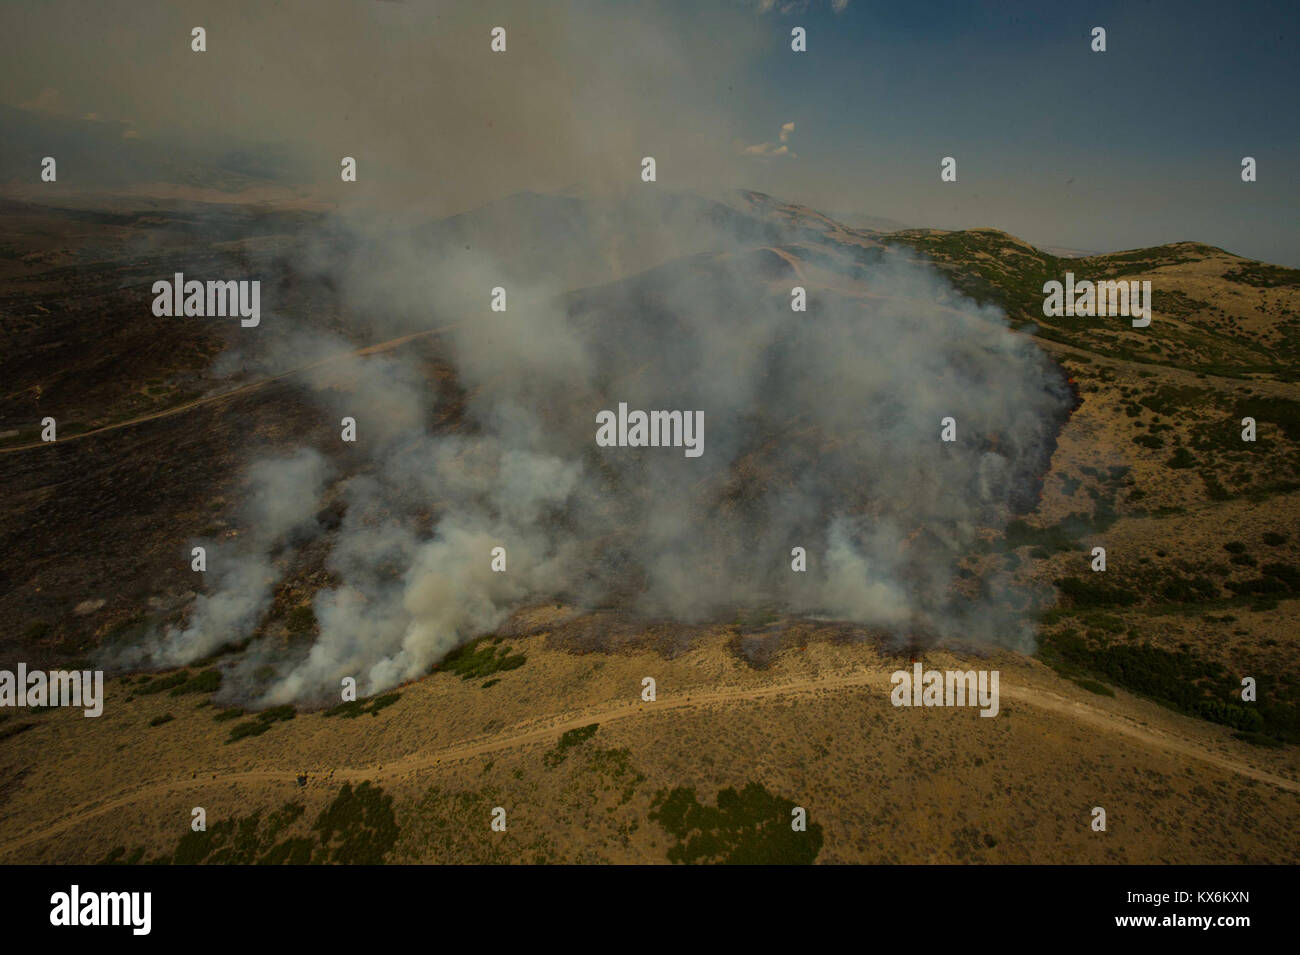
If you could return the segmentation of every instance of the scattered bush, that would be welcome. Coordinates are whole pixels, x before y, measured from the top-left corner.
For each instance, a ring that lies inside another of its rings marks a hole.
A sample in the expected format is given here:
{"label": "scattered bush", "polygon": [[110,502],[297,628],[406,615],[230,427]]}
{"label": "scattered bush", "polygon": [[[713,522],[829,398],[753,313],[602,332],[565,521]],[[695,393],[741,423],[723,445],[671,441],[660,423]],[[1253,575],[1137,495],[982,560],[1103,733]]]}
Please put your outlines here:
{"label": "scattered bush", "polygon": [[566,751],[592,738],[597,731],[599,723],[595,723],[568,731],[562,734],[554,749],[544,755],[543,762],[549,769],[557,766],[565,760],[568,755]]}
{"label": "scattered bush", "polygon": [[1114,697],[1114,692],[1107,686],[1097,681],[1084,678],[1080,678],[1073,681],[1082,688],[1098,695]]}
{"label": "scattered bush", "polygon": [[1139,599],[1137,594],[1125,588],[1100,581],[1092,581],[1076,577],[1057,578],[1054,583],[1065,597],[1076,607],[1113,606],[1127,606],[1136,603]]}
{"label": "scattered bush", "polygon": [[140,695],[146,695],[155,694],[182,686],[189,680],[188,671],[180,670],[165,676],[155,677],[142,682],[137,688],[135,692]]}
{"label": "scattered bush", "polygon": [[345,784],[331,805],[321,812],[313,827],[319,834],[320,845],[319,858],[322,863],[380,865],[397,840],[399,834],[391,796],[384,794],[381,788],[365,780],[354,790],[350,784]]}
{"label": "scattered bush", "polygon": [[287,704],[266,710],[258,714],[254,720],[233,726],[230,737],[224,742],[229,744],[248,737],[258,736],[270,729],[275,722],[290,720],[296,717],[296,713],[292,705]]}
{"label": "scattered bush", "polygon": [[460,675],[465,680],[490,676],[496,673],[512,670],[524,665],[526,658],[523,654],[510,655],[508,647],[499,648],[485,636],[472,641],[453,651],[440,663],[440,668]]}
{"label": "scattered bush", "polygon": [[1240,702],[1240,683],[1220,665],[1185,651],[1177,653],[1147,645],[1117,643],[1093,644],[1070,628],[1041,635],[1039,657],[1067,678],[1076,679],[1098,676],[1178,711],[1230,727],[1244,733],[1258,733],[1286,741],[1300,743],[1300,691],[1293,680],[1258,679],[1258,703]]}
{"label": "scattered bush", "polygon": [[181,684],[173,688],[170,695],[175,696],[198,693],[211,694],[220,688],[222,678],[220,671],[214,668],[209,668],[190,678]]}
{"label": "scattered bush", "polygon": [[692,786],[656,794],[650,816],[678,841],[668,849],[667,858],[674,863],[767,864],[812,864],[820,851],[824,839],[821,825],[810,821],[804,833],[791,830],[792,802],[771,794],[757,782],[751,782],[738,792],[730,787],[717,793],[716,806],[701,805]]}
{"label": "scattered bush", "polygon": [[353,701],[344,702],[326,711],[321,715],[328,717],[340,716],[344,718],[354,718],[367,713],[373,716],[377,716],[379,711],[397,702],[400,698],[400,693],[392,692],[379,697]]}
{"label": "scattered bush", "polygon": [[301,606],[295,607],[286,614],[285,619],[286,629],[291,636],[300,636],[311,634],[316,629],[316,620],[312,606],[308,604]]}

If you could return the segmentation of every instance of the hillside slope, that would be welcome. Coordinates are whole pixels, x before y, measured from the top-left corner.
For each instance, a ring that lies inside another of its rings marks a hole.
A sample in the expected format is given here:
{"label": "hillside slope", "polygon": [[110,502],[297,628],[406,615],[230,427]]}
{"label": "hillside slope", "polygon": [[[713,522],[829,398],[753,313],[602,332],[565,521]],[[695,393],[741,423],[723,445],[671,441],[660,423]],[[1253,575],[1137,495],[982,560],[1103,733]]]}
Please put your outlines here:
{"label": "hillside slope", "polygon": [[[1297,383],[1297,274],[1194,243],[1063,260],[994,230],[872,232],[755,192],[721,202],[683,201],[672,220],[726,228],[729,248],[663,259],[658,242],[632,244],[573,280],[559,300],[575,322],[600,321],[612,302],[653,301],[657,270],[703,276],[742,256],[764,283],[746,294],[785,296],[796,282],[837,305],[878,297],[871,270],[891,256],[926,257],[948,278],[954,305],[963,295],[1004,309],[1017,335],[1035,335],[1078,392],[1031,505],[963,558],[957,585],[981,600],[998,581],[1014,581],[1039,635],[1034,658],[972,646],[935,647],[917,633],[910,654],[869,628],[787,617],[779,607],[737,607],[735,619],[689,626],[609,609],[540,604],[395,693],[338,712],[245,714],[213,705],[223,656],[175,673],[114,676],[104,718],[22,709],[0,713],[0,839],[8,861],[718,861],[751,850],[767,861],[1296,862],[1300,765],[1300,387]],[[320,393],[348,393],[357,366],[399,352],[447,397],[438,427],[461,428],[457,381],[437,323],[419,314],[375,326],[319,271],[305,270],[294,250],[309,235],[347,243],[311,212],[168,204],[110,212],[11,204],[17,224],[0,257],[0,483],[0,654],[41,666],[82,661],[188,615],[196,594],[178,543],[203,535],[235,540],[251,526],[235,505],[249,456],[297,440],[337,449],[337,421],[318,407]],[[174,269],[197,275],[255,268],[296,317],[338,337],[339,360],[271,367],[255,349],[236,350],[231,326],[152,318],[147,282]],[[332,582],[327,539],[345,511],[345,479],[360,472],[335,449],[339,478],[318,518],[326,538],[277,555],[278,586],[257,633],[289,651],[309,645],[316,627],[311,597]],[[1004,713],[989,721],[968,710],[900,711],[888,705],[888,673],[916,654],[928,665],[1001,668]],[[1044,319],[1042,282],[1077,277],[1151,280],[1156,301],[1151,327],[1133,330],[1124,319]],[[428,229],[437,243],[488,242],[515,213],[583,233],[591,210],[522,193],[502,206]],[[795,843],[776,835],[793,804],[807,807],[818,837]],[[532,275],[544,272],[546,244],[512,239],[503,245]],[[758,451],[739,465],[736,505],[762,462]],[[209,810],[211,836],[186,835],[193,806]],[[643,676],[658,678],[662,707],[639,701]],[[1113,822],[1107,834],[1091,831],[1089,812],[1100,804]],[[40,443],[39,419],[58,418],[61,441]],[[506,835],[487,828],[496,805],[511,816]],[[1241,441],[1242,417],[1257,420],[1258,441]],[[1106,572],[1092,572],[1093,548],[1106,548]],[[766,833],[756,846],[744,843],[749,821]],[[1257,684],[1257,701],[1240,698],[1245,677]]]}

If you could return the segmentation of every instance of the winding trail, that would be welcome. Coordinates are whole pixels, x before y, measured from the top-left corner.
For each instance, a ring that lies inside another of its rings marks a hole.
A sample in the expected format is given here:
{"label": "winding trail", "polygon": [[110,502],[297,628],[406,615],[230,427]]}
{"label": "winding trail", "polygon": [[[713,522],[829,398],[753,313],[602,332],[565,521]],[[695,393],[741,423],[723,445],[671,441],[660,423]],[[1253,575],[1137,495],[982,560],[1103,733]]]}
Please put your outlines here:
{"label": "winding trail", "polygon": [[[682,695],[648,704],[638,699],[520,723],[494,734],[476,737],[444,747],[414,752],[390,761],[355,767],[305,767],[309,776],[336,779],[340,782],[404,780],[442,764],[541,743],[552,743],[561,733],[593,723],[607,724],[630,718],[652,719],[661,713],[720,705],[799,697],[870,687],[888,688],[890,670],[870,669],[755,687],[736,687],[700,692],[685,690]],[[1142,724],[1136,718],[1104,710],[1036,686],[1002,683],[999,697],[1049,711],[1103,732],[1127,737],[1152,749],[1188,757],[1227,772],[1254,779],[1289,792],[1300,793],[1300,783],[1217,753],[1194,741]],[[291,769],[208,773],[199,778],[151,781],[82,805],[18,837],[5,840],[0,856],[13,856],[34,844],[54,837],[101,814],[120,809],[146,798],[218,785],[262,782],[291,784],[302,767]]]}

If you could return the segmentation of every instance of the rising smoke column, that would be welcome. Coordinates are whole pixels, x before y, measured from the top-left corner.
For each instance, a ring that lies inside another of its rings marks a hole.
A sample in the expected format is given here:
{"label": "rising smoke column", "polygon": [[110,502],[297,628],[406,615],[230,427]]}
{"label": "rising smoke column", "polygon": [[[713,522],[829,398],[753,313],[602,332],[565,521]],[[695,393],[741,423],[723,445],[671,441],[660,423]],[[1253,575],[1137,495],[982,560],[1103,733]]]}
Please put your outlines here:
{"label": "rising smoke column", "polygon": [[315,521],[319,498],[329,474],[329,464],[316,450],[304,448],[283,456],[262,459],[253,463],[246,474],[245,491],[239,509],[246,533],[235,539],[202,542],[209,576],[208,592],[196,597],[187,626],[168,628],[143,645],[116,650],[112,661],[117,665],[175,666],[191,663],[247,636],[254,630],[270,603],[271,591],[278,577],[272,559],[272,552],[284,546],[300,543],[320,530]]}
{"label": "rising smoke column", "polygon": [[[653,268],[575,291],[548,285],[535,268],[516,281],[510,259],[458,248],[421,233],[367,234],[349,246],[369,253],[334,264],[361,314],[375,315],[382,328],[450,326],[443,340],[466,405],[454,426],[434,426],[441,395],[400,352],[348,362],[351,389],[321,391],[329,413],[356,416],[367,466],[336,489],[346,509],[330,546],[329,569],[338,581],[313,599],[320,635],[306,653],[288,659],[251,646],[224,691],[266,703],[331,699],[346,675],[367,695],[423,674],[455,646],[498,627],[520,608],[559,596],[579,606],[616,605],[629,612],[690,622],[733,617],[738,607],[778,605],[790,612],[831,616],[891,632],[1022,645],[1024,627],[1005,600],[963,601],[954,594],[955,562],[973,546],[979,528],[1001,528],[1019,491],[1043,468],[1069,399],[1064,380],[1030,339],[1010,333],[1000,312],[959,298],[929,266],[895,254],[854,266],[857,285],[808,282],[809,311],[790,310],[790,287],[806,282],[786,258],[760,244],[770,238],[713,215],[683,222],[680,207],[635,203],[586,212],[591,239],[577,251],[545,246],[556,276],[590,272],[592,248],[611,248],[610,273],[627,266],[629,235],[653,236]],[[162,659],[181,663],[248,636],[265,607],[266,540],[214,582],[185,629],[168,634]],[[704,455],[688,458],[680,448],[597,448],[594,416],[622,402],[632,409],[704,411]],[[314,469],[292,492],[301,519],[320,506],[321,479]],[[322,353],[342,347],[304,330],[295,355]],[[808,572],[792,573],[789,554],[796,545],[808,550]],[[489,290],[508,289],[507,311],[489,310]],[[940,442],[940,421],[956,418],[958,441]],[[492,572],[489,553],[506,547],[508,571]],[[676,234],[691,256],[664,255]],[[269,683],[254,674],[269,663],[276,675]],[[432,528],[421,530],[420,515],[433,512]],[[534,208],[527,228],[545,228]]]}

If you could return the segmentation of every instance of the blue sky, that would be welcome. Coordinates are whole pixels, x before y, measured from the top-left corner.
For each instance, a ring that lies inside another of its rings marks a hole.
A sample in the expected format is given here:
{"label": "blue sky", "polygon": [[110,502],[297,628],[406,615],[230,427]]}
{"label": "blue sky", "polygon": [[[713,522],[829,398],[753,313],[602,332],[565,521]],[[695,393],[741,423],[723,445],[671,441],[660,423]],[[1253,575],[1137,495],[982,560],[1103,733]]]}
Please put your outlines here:
{"label": "blue sky", "polygon": [[[790,157],[760,161],[752,177],[766,188],[835,211],[891,216],[910,224],[944,227],[995,226],[1043,244],[1107,250],[1191,238],[1299,267],[1300,127],[1297,106],[1300,5],[1292,4],[1116,3],[1061,4],[853,3],[837,15],[826,4],[810,3],[803,12],[765,14],[780,45],[749,63],[743,108],[746,131],[769,140],[781,123],[794,122]],[[788,54],[788,28],[799,23],[809,32],[808,53]],[[939,183],[939,159],[947,155],[958,159],[958,182]],[[1242,156],[1257,159],[1260,179],[1249,185],[1239,180]],[[1090,47],[1092,26],[1107,29],[1107,52],[1095,54]]]}

